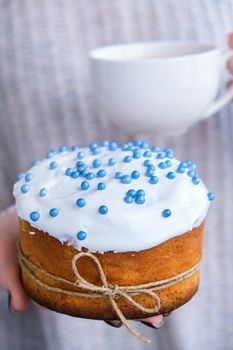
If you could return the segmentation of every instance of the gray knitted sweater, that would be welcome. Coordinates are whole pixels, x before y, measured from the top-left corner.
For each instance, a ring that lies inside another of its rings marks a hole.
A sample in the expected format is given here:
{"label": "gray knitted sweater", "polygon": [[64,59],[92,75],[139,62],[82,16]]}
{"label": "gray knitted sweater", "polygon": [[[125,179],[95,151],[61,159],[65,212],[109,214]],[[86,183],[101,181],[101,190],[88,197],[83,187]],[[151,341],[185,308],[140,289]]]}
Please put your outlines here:
{"label": "gray knitted sweater", "polygon": [[[222,47],[226,46],[227,33],[233,30],[233,0],[50,0],[0,0],[0,187],[1,209],[13,202],[11,191],[17,173],[27,168],[31,159],[43,157],[47,149],[64,144],[70,145],[74,143],[84,144],[106,138],[112,138],[122,142],[128,137],[121,129],[114,127],[101,116],[94,103],[89,74],[88,53],[94,47],[121,42],[152,40],[185,39],[212,43]],[[178,158],[189,158],[199,164],[201,174],[208,185],[216,194],[216,200],[212,207],[208,218],[204,243],[204,252],[200,290],[191,302],[172,314],[162,329],[157,331],[140,326],[142,332],[153,340],[152,345],[143,345],[122,329],[112,329],[102,322],[78,319],[53,313],[33,306],[23,314],[8,314],[5,293],[0,292],[0,350],[47,350],[109,349],[206,350],[230,350],[233,346],[233,273],[232,235],[233,219],[233,128],[232,109],[229,105],[220,114],[193,127],[182,138],[155,138],[157,144],[174,147]]]}

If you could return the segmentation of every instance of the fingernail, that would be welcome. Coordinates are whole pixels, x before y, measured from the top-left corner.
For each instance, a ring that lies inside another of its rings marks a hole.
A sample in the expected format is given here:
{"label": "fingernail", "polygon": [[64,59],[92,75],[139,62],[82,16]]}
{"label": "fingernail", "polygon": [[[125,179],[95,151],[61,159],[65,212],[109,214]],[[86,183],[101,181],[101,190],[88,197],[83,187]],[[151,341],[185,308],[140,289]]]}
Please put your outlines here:
{"label": "fingernail", "polygon": [[147,326],[152,328],[157,329],[161,328],[163,324],[164,324],[163,319],[159,322],[154,324],[150,322],[142,321],[140,322]]}
{"label": "fingernail", "polygon": [[8,311],[14,313],[12,312],[16,313],[18,311],[14,310],[14,309],[11,304],[12,298],[12,297],[10,293],[8,293]]}
{"label": "fingernail", "polygon": [[105,319],[105,323],[106,323],[111,326],[115,328],[120,328],[122,326],[122,322],[117,320],[112,321],[106,320]]}
{"label": "fingernail", "polygon": [[165,317],[167,317],[171,315],[172,311],[168,312],[167,312],[162,315]]}

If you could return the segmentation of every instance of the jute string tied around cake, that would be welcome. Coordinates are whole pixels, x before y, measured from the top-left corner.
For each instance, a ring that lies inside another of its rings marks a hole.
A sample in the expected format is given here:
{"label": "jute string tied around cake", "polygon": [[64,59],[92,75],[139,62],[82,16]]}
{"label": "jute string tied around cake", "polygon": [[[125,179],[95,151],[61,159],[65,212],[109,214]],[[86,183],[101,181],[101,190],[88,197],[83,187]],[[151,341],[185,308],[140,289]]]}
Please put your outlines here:
{"label": "jute string tied around cake", "polygon": [[[21,267],[31,278],[36,283],[47,290],[73,296],[92,298],[99,298],[104,296],[108,297],[111,304],[114,310],[121,321],[129,331],[132,334],[145,343],[150,343],[151,341],[142,335],[138,330],[131,326],[118,306],[116,300],[121,297],[125,298],[136,308],[147,314],[155,314],[159,312],[160,308],[160,298],[155,292],[171,286],[187,278],[196,272],[199,268],[200,263],[199,262],[189,269],[173,277],[158,281],[134,286],[123,286],[113,285],[107,282],[106,276],[98,259],[95,255],[89,252],[80,252],[73,256],[72,263],[72,269],[76,278],[76,282],[72,282],[64,278],[52,274],[31,262],[23,253],[21,248],[19,245],[19,259]],[[90,283],[79,274],[76,263],[83,257],[88,257],[93,260],[99,272],[100,278],[103,285],[100,286]],[[40,279],[30,270],[30,268],[37,272],[41,273],[57,282],[62,282],[74,287],[79,287],[87,292],[81,292],[73,291],[51,286]],[[150,296],[155,302],[155,307],[147,308],[135,301],[132,297],[141,294],[145,294]]]}

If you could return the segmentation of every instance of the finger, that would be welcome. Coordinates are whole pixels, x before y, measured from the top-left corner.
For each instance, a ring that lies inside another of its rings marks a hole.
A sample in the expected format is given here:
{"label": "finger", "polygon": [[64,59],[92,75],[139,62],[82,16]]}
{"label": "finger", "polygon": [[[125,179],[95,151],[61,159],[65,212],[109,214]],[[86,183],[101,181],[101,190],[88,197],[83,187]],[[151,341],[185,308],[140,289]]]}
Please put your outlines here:
{"label": "finger", "polygon": [[[232,57],[228,60],[227,65],[227,69],[228,67],[229,72],[233,74],[233,54]],[[233,48],[233,33],[230,33],[228,37],[228,45],[232,50]]]}
{"label": "finger", "polygon": [[[143,319],[138,320],[140,321],[144,324],[153,328],[157,328],[156,329],[160,328],[163,324],[163,315],[159,315],[151,317],[150,317]],[[116,328],[118,328],[122,326],[122,322],[118,320],[109,320],[105,321],[105,323]]]}
{"label": "finger", "polygon": [[233,48],[233,33],[230,33],[228,37],[228,44],[230,48]]}
{"label": "finger", "polygon": [[158,329],[161,328],[164,322],[163,321],[163,316],[161,315],[156,315],[158,316],[154,316],[143,319],[141,319],[141,322],[146,325],[152,328]]}
{"label": "finger", "polygon": [[26,310],[29,304],[30,300],[24,290],[21,283],[20,278],[20,273],[19,266],[17,265],[13,265],[9,267],[8,267],[6,271],[7,275],[7,278],[5,282],[5,287],[9,292],[11,296],[10,308],[11,308],[16,311],[22,311]]}
{"label": "finger", "polygon": [[228,88],[232,86],[233,84],[233,80],[231,80],[227,82],[227,86]]}
{"label": "finger", "polygon": [[116,328],[120,328],[122,326],[122,322],[118,320],[107,320],[104,322],[111,326]]}
{"label": "finger", "polygon": [[228,60],[227,65],[227,67],[229,71],[229,72],[233,74],[233,56]]}

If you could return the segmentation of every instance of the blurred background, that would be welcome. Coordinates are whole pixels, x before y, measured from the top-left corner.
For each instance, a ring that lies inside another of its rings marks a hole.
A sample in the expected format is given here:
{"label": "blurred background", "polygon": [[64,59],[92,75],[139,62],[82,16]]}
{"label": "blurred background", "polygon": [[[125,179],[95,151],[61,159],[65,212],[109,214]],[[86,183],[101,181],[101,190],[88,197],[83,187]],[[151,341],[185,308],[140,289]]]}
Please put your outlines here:
{"label": "blurred background", "polygon": [[[87,144],[107,138],[122,142],[129,138],[124,130],[111,124],[96,106],[91,81],[88,55],[89,51],[99,46],[140,41],[167,40],[189,40],[212,44],[226,49],[228,34],[233,31],[233,0],[45,0],[0,0],[0,206],[2,210],[13,203],[12,186],[18,173],[27,169],[32,159],[44,157],[48,149],[56,148],[60,145]],[[149,141],[165,147],[173,147],[178,159],[190,159],[199,165],[199,173],[211,191],[215,191],[216,199],[211,208],[206,225],[201,283],[199,292],[192,301],[173,313],[159,331],[138,325],[143,334],[154,340],[151,345],[143,345],[129,335],[124,328],[114,329],[99,321],[81,320],[39,309],[33,305],[24,313],[8,314],[5,291],[0,291],[0,346],[1,350],[22,349],[72,350],[77,349],[137,349],[176,350],[233,349],[233,300],[232,296],[233,284],[232,270],[233,262],[232,248],[233,204],[233,126],[232,105],[228,105],[214,117],[197,124],[184,135],[177,137],[150,136]]]}

